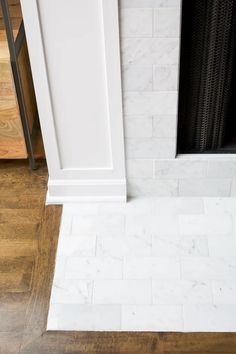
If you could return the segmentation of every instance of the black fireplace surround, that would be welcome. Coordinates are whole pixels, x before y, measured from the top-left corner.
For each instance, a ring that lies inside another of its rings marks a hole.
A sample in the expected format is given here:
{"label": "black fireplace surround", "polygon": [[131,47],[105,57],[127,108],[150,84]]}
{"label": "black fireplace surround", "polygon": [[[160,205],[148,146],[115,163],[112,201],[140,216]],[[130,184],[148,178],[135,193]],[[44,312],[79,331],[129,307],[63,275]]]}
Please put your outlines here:
{"label": "black fireplace surround", "polygon": [[178,153],[236,153],[236,38],[236,0],[183,0],[182,19],[180,74],[179,101],[178,134]]}

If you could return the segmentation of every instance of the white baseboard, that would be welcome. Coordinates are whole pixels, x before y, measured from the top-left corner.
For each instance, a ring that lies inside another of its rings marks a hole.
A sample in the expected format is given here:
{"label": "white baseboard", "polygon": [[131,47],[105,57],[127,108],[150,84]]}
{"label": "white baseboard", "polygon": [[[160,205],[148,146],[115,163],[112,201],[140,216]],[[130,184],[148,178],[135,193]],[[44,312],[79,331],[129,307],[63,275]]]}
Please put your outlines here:
{"label": "white baseboard", "polygon": [[58,204],[69,203],[92,202],[126,202],[127,198],[127,193],[126,180],[55,180],[49,179],[48,184],[48,190],[46,200],[46,204]]}

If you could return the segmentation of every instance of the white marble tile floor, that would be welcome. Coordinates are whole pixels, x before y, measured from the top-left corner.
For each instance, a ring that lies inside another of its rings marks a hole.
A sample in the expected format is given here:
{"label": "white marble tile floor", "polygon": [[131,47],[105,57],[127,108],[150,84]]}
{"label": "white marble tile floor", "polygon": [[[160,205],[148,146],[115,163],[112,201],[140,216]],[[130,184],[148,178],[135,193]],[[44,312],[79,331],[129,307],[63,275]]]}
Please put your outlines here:
{"label": "white marble tile floor", "polygon": [[113,203],[101,203],[65,204],[63,210],[54,278],[49,311],[47,329],[52,330],[131,331],[174,331],[193,332],[236,331],[236,198],[155,198],[141,197],[136,199],[131,199],[127,204]]}

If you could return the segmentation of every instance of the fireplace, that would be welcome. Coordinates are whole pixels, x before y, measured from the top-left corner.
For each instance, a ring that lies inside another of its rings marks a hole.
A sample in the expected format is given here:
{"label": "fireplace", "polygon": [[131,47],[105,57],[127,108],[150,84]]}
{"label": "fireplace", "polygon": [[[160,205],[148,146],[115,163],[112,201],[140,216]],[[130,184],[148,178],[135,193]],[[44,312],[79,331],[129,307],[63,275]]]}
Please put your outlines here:
{"label": "fireplace", "polygon": [[[129,196],[201,196],[224,197],[236,195],[236,160],[234,116],[234,99],[235,71],[233,65],[234,58],[235,10],[234,0],[120,0],[120,20],[122,73],[126,160],[126,166]],[[213,61],[217,59],[217,66],[211,77],[220,85],[220,90],[212,93],[210,85],[208,89],[211,94],[208,100],[201,92],[200,98],[195,94],[204,86],[205,78],[202,82],[198,80],[200,69],[207,78],[207,64],[201,65],[196,60],[206,61],[206,56],[209,49],[203,42],[200,46],[200,40],[204,39],[203,32],[207,38],[212,37],[211,45],[217,47],[217,53],[211,50],[208,59]],[[197,29],[199,38],[200,56],[195,58],[196,46],[195,37],[191,31]],[[197,102],[204,118],[197,124]],[[218,26],[225,28],[221,35],[213,27],[221,19]],[[210,130],[212,122],[216,122],[214,135]],[[209,143],[209,136],[214,138],[214,145]],[[213,15],[210,22],[203,16]],[[222,56],[223,60],[215,58],[216,54]],[[180,28],[184,27],[182,41]],[[227,120],[221,127],[222,117]],[[202,59],[203,48],[205,55]],[[225,56],[225,49],[229,54]],[[219,102],[225,103],[221,107]],[[220,115],[217,109],[221,108]]]}
{"label": "fireplace", "polygon": [[180,68],[179,99],[178,130],[178,137],[177,144],[179,153],[236,153],[236,101],[235,97],[236,75],[236,4],[234,0],[183,0],[182,15],[181,53]]}

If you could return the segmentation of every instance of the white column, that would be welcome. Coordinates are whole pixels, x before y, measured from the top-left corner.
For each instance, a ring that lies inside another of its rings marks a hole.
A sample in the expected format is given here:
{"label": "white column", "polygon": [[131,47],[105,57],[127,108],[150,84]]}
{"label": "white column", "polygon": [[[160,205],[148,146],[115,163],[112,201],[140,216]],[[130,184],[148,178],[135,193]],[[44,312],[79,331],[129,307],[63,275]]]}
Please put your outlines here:
{"label": "white column", "polygon": [[118,14],[118,7],[117,0],[37,0],[21,0],[23,14],[39,111],[40,120],[50,176],[48,186],[48,203],[62,203],[68,201],[97,200],[126,200],[126,189],[122,111],[119,37]]}

